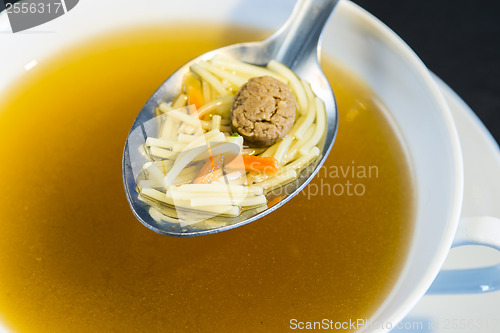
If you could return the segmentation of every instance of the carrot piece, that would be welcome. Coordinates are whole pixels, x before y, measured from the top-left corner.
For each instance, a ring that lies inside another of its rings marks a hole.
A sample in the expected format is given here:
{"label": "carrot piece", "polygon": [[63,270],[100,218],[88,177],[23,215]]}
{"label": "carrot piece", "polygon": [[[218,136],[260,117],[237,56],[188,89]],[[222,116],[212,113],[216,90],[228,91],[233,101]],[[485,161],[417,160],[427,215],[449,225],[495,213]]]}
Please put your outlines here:
{"label": "carrot piece", "polygon": [[211,182],[222,175],[222,168],[223,160],[221,155],[214,156],[210,156],[210,158],[203,166],[200,170],[198,175],[193,182],[193,184],[207,184]]}
{"label": "carrot piece", "polygon": [[279,163],[274,157],[270,156],[265,157],[248,155],[242,155],[245,166],[245,169],[253,171],[258,171],[268,173],[275,173],[278,171]]}
{"label": "carrot piece", "polygon": [[234,159],[229,163],[224,166],[230,169],[243,169],[243,168],[247,171],[254,171],[268,173],[276,173],[279,167],[278,162],[274,157],[270,156],[263,157],[261,156],[254,156],[246,154],[243,154],[241,159],[237,158]]}
{"label": "carrot piece", "polygon": [[272,200],[271,201],[267,203],[267,207],[270,208],[273,206],[277,204],[286,197],[286,195],[282,195],[282,196],[277,197]]}
{"label": "carrot piece", "polygon": [[188,105],[194,104],[197,110],[198,109],[204,105],[204,101],[203,97],[202,88],[200,80],[193,76],[194,75],[190,75],[186,78],[185,85],[186,92],[188,99]]}

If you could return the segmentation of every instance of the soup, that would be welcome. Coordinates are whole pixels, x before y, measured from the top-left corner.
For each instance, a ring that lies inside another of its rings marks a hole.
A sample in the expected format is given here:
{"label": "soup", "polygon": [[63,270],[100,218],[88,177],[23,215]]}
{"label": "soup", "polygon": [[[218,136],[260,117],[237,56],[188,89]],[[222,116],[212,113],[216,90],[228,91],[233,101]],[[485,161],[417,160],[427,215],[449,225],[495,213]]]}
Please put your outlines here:
{"label": "soup", "polygon": [[153,233],[135,219],[127,204],[121,179],[121,156],[128,131],[137,113],[152,93],[175,69],[194,56],[224,44],[262,38],[262,33],[242,29],[218,27],[198,29],[194,26],[141,28],[104,37],[76,47],[32,69],[2,98],[0,108],[0,151],[3,158],[0,166],[2,197],[0,204],[0,317],[5,326],[17,332],[160,331],[252,332],[289,330],[293,319],[303,322],[327,319],[342,321],[367,318],[383,300],[394,283],[408,250],[413,218],[411,176],[403,148],[381,105],[364,83],[332,61],[324,66],[336,94],[340,115],[337,139],[326,163],[312,183],[300,194],[274,213],[246,226],[218,234],[192,238],[174,238]]}

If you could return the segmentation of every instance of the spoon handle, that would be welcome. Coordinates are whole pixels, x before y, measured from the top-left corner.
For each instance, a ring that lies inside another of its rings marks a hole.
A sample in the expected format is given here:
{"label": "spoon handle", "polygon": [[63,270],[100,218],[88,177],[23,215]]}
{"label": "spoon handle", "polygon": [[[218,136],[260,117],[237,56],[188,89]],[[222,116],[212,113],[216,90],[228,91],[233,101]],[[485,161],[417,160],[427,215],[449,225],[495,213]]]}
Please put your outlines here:
{"label": "spoon handle", "polygon": [[334,8],[337,4],[339,0],[298,0],[291,15],[282,27],[267,40],[270,44],[270,49],[274,54],[274,58],[290,68],[294,68],[296,64],[301,62],[305,58],[315,54],[317,58],[319,41],[323,28]]}

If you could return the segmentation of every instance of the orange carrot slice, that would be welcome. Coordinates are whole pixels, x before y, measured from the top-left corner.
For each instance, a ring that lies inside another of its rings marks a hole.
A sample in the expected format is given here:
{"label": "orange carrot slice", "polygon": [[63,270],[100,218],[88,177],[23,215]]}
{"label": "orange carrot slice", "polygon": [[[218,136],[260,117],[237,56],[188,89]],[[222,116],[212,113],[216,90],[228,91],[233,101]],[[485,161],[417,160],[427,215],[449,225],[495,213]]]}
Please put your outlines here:
{"label": "orange carrot slice", "polygon": [[201,169],[197,177],[193,182],[193,184],[206,184],[210,183],[222,175],[222,170],[223,160],[221,155],[214,156],[210,156],[210,159],[205,163]]}
{"label": "orange carrot slice", "polygon": [[190,105],[194,104],[197,110],[198,109],[204,105],[203,93],[202,92],[201,81],[192,75],[190,75],[186,78],[185,85],[186,92],[188,99],[188,105]]}
{"label": "orange carrot slice", "polygon": [[244,154],[240,156],[243,158],[235,158],[229,163],[224,166],[230,169],[244,169],[247,171],[255,171],[262,172],[270,174],[275,173],[278,171],[279,166],[278,162],[274,157],[270,156],[265,157],[248,155],[249,154]]}

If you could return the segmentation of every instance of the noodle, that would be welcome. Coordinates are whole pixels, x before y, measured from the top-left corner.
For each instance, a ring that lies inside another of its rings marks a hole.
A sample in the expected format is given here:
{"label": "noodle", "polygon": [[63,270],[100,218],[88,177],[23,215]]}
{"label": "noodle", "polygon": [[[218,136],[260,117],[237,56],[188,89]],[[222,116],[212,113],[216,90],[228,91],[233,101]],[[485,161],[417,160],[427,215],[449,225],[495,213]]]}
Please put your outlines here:
{"label": "noodle", "polygon": [[274,177],[264,181],[260,183],[260,184],[264,190],[270,190],[280,186],[297,177],[297,173],[293,168]]}
{"label": "noodle", "polygon": [[172,109],[177,109],[183,107],[187,105],[187,96],[184,94],[180,94],[174,101],[171,106]]}
{"label": "noodle", "polygon": [[286,166],[284,169],[286,170],[293,169],[300,169],[308,165],[314,158],[320,154],[319,148],[315,147],[313,147],[308,154],[300,157],[300,158]]}
{"label": "noodle", "polygon": [[150,180],[151,180],[156,184],[161,184],[163,179],[165,175],[156,165],[150,162],[148,162],[143,165],[143,169],[148,173],[149,179]]}
{"label": "noodle", "polygon": [[168,116],[170,116],[177,120],[181,121],[191,126],[196,127],[200,127],[201,125],[200,120],[190,115],[184,113],[178,110],[173,110],[169,112],[168,111]]}
{"label": "noodle", "polygon": [[[315,119],[316,111],[316,107],[315,103],[308,103],[308,109],[305,117],[299,128],[294,132],[295,137],[299,139],[302,139],[306,131],[311,125]],[[314,95],[311,89],[310,84],[304,81],[302,81],[307,97],[309,101],[313,101],[314,99]]]}
{"label": "noodle", "polygon": [[196,135],[189,135],[181,133],[181,134],[178,135],[177,141],[180,143],[190,143],[194,141],[197,137]]}
{"label": "noodle", "polygon": [[200,66],[211,73],[223,79],[228,81],[238,89],[241,86],[247,82],[247,79],[244,78],[240,76],[227,72],[221,68],[217,67],[212,64],[208,62],[201,62]]}
{"label": "noodle", "polygon": [[205,104],[211,102],[212,98],[212,94],[210,86],[206,81],[202,81],[202,91],[203,97]]}
{"label": "noodle", "polygon": [[276,72],[269,70],[265,68],[256,66],[225,58],[218,56],[211,59],[213,65],[236,71],[242,75],[250,78],[251,77],[265,76],[267,75],[275,78],[288,85],[288,80],[284,77]]}
{"label": "noodle", "polygon": [[220,96],[221,97],[223,97],[227,95],[227,91],[226,90],[220,81],[213,75],[200,66],[195,64],[191,66],[191,70],[200,77],[211,85]]}
{"label": "noodle", "polygon": [[157,157],[165,159],[175,159],[178,155],[178,153],[173,152],[170,150],[165,149],[153,146],[152,145],[149,149],[149,153],[154,156]]}
{"label": "noodle", "polygon": [[242,199],[238,198],[220,197],[198,198],[194,198],[190,200],[193,207],[204,206],[221,205],[219,206],[226,205],[238,205],[243,207],[248,206],[254,206],[268,203],[264,195],[257,196],[249,197]]}
{"label": "noodle", "polygon": [[213,130],[220,130],[221,126],[222,117],[219,115],[215,115],[212,117],[212,121],[211,128]]}
{"label": "noodle", "polygon": [[313,135],[315,131],[315,125],[313,124],[307,131],[303,139],[298,140],[294,140],[294,142],[289,149],[285,156],[283,160],[283,164],[286,164],[295,159],[296,156],[299,150],[304,144],[308,142]]}
{"label": "noodle", "polygon": [[293,140],[293,136],[288,135],[280,142],[274,154],[274,158],[278,161],[279,164],[282,164],[282,161],[291,144]]}
{"label": "noodle", "polygon": [[163,113],[166,113],[174,109],[169,105],[166,103],[162,103],[158,106],[158,110]]}
{"label": "noodle", "polygon": [[280,142],[277,142],[262,153],[261,156],[265,157],[268,156],[273,156],[275,153],[277,149],[280,144]]}
{"label": "noodle", "polygon": [[299,111],[302,115],[306,112],[308,103],[306,94],[301,83],[299,78],[288,68],[282,64],[276,61],[272,60],[268,63],[267,67],[272,70],[286,77],[289,81],[289,85],[292,89],[296,96],[299,107]]}
{"label": "noodle", "polygon": [[169,140],[165,139],[148,137],[146,140],[146,146],[155,146],[163,148],[172,148],[174,144],[178,143],[176,142],[178,141]]}
{"label": "noodle", "polygon": [[[144,147],[145,152],[150,158],[150,162],[145,163],[137,184],[140,195],[159,204],[148,210],[155,221],[179,222],[182,227],[208,219],[188,221],[182,217],[187,211],[210,215],[237,216],[245,209],[267,205],[266,193],[291,181],[320,154],[319,143],[326,129],[326,116],[323,102],[315,96],[309,83],[300,79],[290,69],[273,60],[264,68],[220,57],[215,57],[192,65],[184,80],[182,89],[172,103],[160,103],[157,108],[157,114],[162,115],[158,137],[147,137]],[[284,138],[265,148],[246,147],[244,138],[232,131],[231,105],[238,90],[252,77],[265,75],[273,77],[288,85],[296,98],[297,110],[294,123],[290,131]],[[171,210],[162,211],[163,205],[180,210],[172,217]]]}
{"label": "noodle", "polygon": [[306,142],[300,150],[301,155],[306,155],[312,147],[316,145],[319,142],[325,131],[326,125],[326,117],[324,105],[322,101],[318,98],[315,98],[316,110],[316,115],[317,119],[316,128],[314,133],[310,140]]}
{"label": "noodle", "polygon": [[172,117],[169,117],[167,114],[165,122],[161,128],[160,134],[160,138],[165,139],[174,139],[179,125],[179,122]]}
{"label": "noodle", "polygon": [[231,94],[230,96],[226,96],[216,100],[214,100],[204,105],[198,110],[198,114],[200,117],[205,115],[209,113],[218,107],[224,105],[228,105],[228,106],[232,103],[233,97]]}

